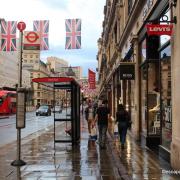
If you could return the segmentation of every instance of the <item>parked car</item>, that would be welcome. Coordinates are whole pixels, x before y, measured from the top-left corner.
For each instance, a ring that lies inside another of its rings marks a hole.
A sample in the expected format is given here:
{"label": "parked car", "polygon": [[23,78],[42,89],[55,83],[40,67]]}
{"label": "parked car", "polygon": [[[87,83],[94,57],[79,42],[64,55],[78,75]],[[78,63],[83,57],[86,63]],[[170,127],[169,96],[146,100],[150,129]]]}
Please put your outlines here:
{"label": "parked car", "polygon": [[41,115],[39,116],[43,115],[47,116],[51,116],[51,107],[50,109],[49,105],[41,105],[36,111],[36,116],[37,116]]}
{"label": "parked car", "polygon": [[52,111],[54,113],[62,113],[62,107],[60,106],[55,106],[55,109],[53,106]]}

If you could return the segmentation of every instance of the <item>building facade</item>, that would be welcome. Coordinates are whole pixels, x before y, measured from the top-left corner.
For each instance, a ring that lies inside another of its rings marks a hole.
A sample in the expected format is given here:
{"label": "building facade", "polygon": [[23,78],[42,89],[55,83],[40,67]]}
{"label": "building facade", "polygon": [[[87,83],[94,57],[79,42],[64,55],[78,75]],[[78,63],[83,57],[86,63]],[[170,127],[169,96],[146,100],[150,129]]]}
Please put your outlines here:
{"label": "building facade", "polygon": [[[107,0],[104,9],[103,31],[101,36],[98,41],[98,66],[100,90],[100,98],[107,97],[111,111],[114,117],[117,110],[117,104],[122,103],[131,114],[132,124],[131,132],[136,139],[139,140],[147,146],[153,149],[158,149],[159,155],[171,162],[172,167],[176,169],[180,169],[180,141],[179,143],[180,135],[178,128],[180,124],[178,121],[178,106],[180,99],[178,94],[179,84],[179,69],[180,64],[178,60],[180,44],[180,25],[179,20],[180,5],[179,1],[173,0],[112,0]],[[172,35],[164,35],[157,34],[149,35],[147,31],[147,24],[156,25],[172,25]]]}
{"label": "building facade", "polygon": [[[50,69],[47,64],[40,60],[40,51],[36,50],[24,50],[23,53],[23,61],[22,68],[28,70],[30,73],[30,82],[32,78],[48,77],[52,76],[53,72],[50,71]],[[53,103],[53,90],[52,88],[41,85],[40,84],[31,82],[32,93],[30,97],[31,105],[35,107],[39,104],[41,105],[46,104],[52,105]]]}
{"label": "building facade", "polygon": [[56,72],[59,73],[61,72],[62,67],[67,67],[68,66],[68,62],[65,60],[55,57],[48,57],[47,60],[47,65],[48,63],[51,69],[52,72],[53,70],[56,74]]}
{"label": "building facade", "polygon": [[[0,52],[0,88],[6,87],[15,88],[18,83],[18,59],[17,52]],[[23,87],[30,88],[31,86],[30,79],[30,75],[29,71],[25,70],[22,70],[23,78],[22,76],[22,81]]]}
{"label": "building facade", "polygon": [[59,76],[63,76],[61,77],[65,76],[69,76],[68,75],[69,72],[67,72],[71,69],[75,74],[74,75],[74,77],[78,80],[82,78],[82,67],[80,66],[68,66],[70,67],[67,66],[65,67],[61,67],[60,70]]}

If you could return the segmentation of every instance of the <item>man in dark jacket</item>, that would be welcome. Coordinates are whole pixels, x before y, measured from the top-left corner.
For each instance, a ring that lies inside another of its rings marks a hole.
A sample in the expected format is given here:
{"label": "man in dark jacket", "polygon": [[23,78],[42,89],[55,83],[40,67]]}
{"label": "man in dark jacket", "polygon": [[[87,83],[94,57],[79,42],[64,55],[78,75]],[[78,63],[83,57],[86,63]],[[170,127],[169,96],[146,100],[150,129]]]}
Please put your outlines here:
{"label": "man in dark jacket", "polygon": [[99,141],[100,147],[101,149],[105,149],[106,136],[108,125],[109,116],[110,112],[109,108],[107,106],[107,100],[105,100],[102,102],[102,106],[101,104],[97,109],[95,119],[95,124],[96,122],[98,123],[99,137]]}

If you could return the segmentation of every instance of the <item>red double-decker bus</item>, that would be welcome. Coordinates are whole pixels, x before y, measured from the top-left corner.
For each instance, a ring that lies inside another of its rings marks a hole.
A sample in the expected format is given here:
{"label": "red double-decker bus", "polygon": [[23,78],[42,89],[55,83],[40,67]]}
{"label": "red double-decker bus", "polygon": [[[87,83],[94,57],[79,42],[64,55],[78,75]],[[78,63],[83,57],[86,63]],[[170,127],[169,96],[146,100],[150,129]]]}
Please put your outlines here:
{"label": "red double-decker bus", "polygon": [[16,113],[16,91],[10,91],[4,90],[0,90],[0,115],[5,114],[12,114]]}

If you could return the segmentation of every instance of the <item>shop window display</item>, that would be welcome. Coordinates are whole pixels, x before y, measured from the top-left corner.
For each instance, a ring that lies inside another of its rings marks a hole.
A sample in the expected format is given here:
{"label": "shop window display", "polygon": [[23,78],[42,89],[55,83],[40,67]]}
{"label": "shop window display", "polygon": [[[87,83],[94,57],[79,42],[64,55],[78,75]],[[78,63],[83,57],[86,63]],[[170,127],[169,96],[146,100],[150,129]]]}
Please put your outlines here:
{"label": "shop window display", "polygon": [[161,87],[162,85],[161,94],[162,112],[162,146],[167,147],[165,148],[170,149],[170,145],[172,137],[172,115],[171,96],[171,70],[170,51],[170,46],[167,46],[161,53],[161,58],[162,56],[161,63]]}
{"label": "shop window display", "polygon": [[149,67],[148,70],[148,129],[149,135],[160,135],[160,98],[159,85],[158,81],[159,83],[158,75],[159,71],[159,67],[158,62],[156,63],[149,63],[148,66]]}
{"label": "shop window display", "polygon": [[142,78],[141,83],[141,123],[142,123],[141,127],[141,131],[144,136],[146,136],[147,132],[147,124],[146,126],[147,122],[147,100],[146,96],[147,90],[146,86],[147,82],[146,75],[146,67],[142,67],[144,68],[141,68],[141,80]]}

